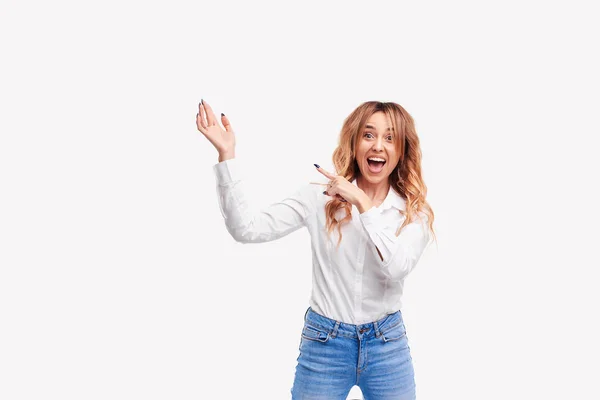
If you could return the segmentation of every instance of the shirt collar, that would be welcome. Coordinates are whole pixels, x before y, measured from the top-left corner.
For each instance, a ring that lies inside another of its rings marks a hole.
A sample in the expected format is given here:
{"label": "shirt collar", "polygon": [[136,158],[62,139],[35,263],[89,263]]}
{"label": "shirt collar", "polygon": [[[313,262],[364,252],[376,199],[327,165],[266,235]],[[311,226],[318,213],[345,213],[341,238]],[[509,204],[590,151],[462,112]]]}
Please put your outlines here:
{"label": "shirt collar", "polygon": [[[405,210],[406,205],[406,201],[393,189],[391,185],[390,186],[388,193],[386,197],[382,203],[378,208],[382,210],[385,210],[389,208],[393,207],[399,210]],[[355,178],[351,183],[358,187],[356,179]]]}

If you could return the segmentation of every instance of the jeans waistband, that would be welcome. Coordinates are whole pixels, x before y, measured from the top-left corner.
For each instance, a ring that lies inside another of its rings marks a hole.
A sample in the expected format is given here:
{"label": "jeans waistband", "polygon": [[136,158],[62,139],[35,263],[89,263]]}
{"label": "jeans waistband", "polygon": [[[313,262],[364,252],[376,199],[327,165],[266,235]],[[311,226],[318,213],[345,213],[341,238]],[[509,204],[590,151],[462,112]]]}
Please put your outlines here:
{"label": "jeans waistband", "polygon": [[309,307],[306,312],[304,319],[307,324],[319,328],[327,330],[331,335],[331,337],[335,337],[339,334],[346,336],[357,337],[363,335],[373,334],[378,338],[381,334],[381,330],[385,331],[403,322],[401,310],[399,310],[376,321],[366,323],[357,325],[342,322],[326,317],[315,312]]}

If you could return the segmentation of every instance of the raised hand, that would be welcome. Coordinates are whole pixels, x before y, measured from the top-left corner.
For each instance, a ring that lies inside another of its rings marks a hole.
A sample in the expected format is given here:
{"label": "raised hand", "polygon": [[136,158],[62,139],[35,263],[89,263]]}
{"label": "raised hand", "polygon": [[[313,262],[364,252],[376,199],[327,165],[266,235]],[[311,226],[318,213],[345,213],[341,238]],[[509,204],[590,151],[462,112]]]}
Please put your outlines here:
{"label": "raised hand", "polygon": [[217,150],[219,154],[219,162],[227,159],[234,158],[235,154],[235,134],[227,117],[221,112],[221,122],[223,125],[224,129],[219,125],[211,107],[206,101],[202,100],[199,104],[199,111],[196,117],[196,122],[198,130],[208,139]]}

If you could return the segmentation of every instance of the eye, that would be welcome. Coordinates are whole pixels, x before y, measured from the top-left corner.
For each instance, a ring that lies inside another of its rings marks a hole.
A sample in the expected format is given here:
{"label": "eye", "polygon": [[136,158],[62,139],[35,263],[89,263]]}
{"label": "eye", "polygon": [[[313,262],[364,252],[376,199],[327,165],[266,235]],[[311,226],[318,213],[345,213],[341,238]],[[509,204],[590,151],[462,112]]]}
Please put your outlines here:
{"label": "eye", "polygon": [[393,141],[393,137],[394,136],[390,135],[386,138],[391,141],[392,139]]}
{"label": "eye", "polygon": [[367,133],[363,133],[365,134],[362,136],[367,137],[367,135],[371,135],[371,136],[373,135],[369,132],[365,132]]}

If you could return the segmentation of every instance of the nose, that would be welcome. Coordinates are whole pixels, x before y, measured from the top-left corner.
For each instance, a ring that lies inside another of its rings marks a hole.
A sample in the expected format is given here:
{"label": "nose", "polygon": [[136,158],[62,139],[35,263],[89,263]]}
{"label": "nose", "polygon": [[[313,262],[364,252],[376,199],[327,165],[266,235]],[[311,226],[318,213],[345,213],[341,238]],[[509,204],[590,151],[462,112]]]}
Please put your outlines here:
{"label": "nose", "polygon": [[377,152],[379,152],[383,150],[383,142],[382,144],[383,139],[380,137],[378,138],[377,138],[373,145],[373,150]]}

